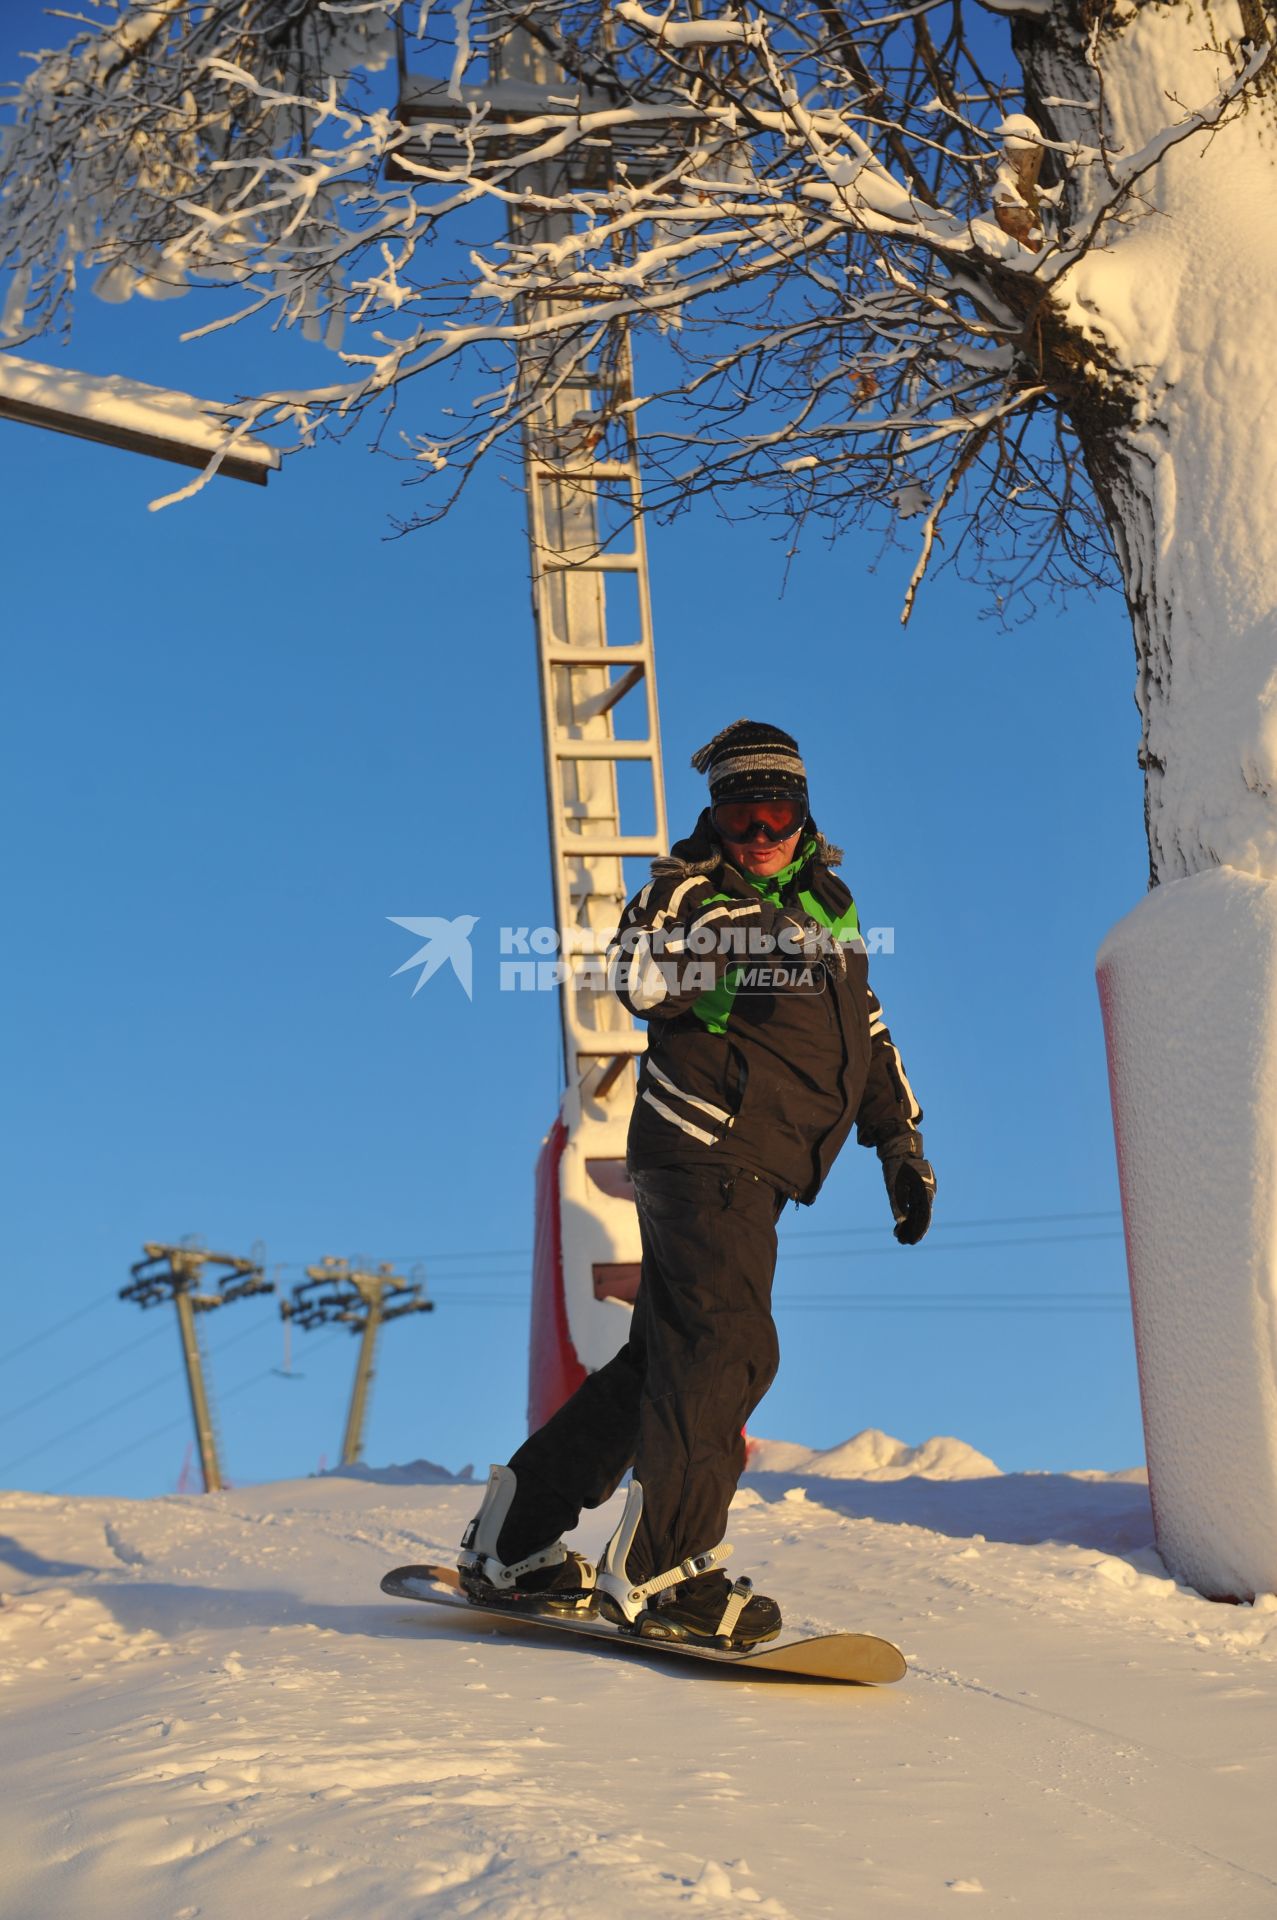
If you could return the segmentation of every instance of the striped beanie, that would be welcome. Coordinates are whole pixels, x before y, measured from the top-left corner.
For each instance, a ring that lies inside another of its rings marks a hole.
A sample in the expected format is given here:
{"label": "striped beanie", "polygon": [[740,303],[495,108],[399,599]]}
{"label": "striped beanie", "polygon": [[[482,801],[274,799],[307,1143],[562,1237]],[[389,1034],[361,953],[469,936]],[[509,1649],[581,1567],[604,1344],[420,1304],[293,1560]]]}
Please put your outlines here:
{"label": "striped beanie", "polygon": [[692,767],[708,776],[711,805],[730,800],[758,800],[797,797],[807,806],[806,770],[795,739],[781,728],[741,718],[724,729],[692,756]]}

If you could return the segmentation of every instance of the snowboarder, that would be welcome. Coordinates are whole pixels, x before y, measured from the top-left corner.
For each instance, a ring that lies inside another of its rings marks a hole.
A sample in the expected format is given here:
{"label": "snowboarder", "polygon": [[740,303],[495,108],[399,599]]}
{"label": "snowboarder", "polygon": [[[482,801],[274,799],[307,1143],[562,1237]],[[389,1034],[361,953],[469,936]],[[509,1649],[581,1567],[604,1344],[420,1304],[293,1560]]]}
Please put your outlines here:
{"label": "snowboarder", "polygon": [[[725,1518],[745,1461],[744,1424],[772,1381],[780,1356],[769,1302],[777,1250],[776,1223],[787,1199],[811,1204],[854,1123],[860,1143],[878,1151],[899,1242],[914,1245],[928,1229],[936,1183],[918,1130],[922,1115],[872,989],[853,896],[832,871],[843,855],[819,833],[809,809],[805,767],[793,736],[770,725],[739,719],[693,755],[693,767],[708,775],[710,800],[691,836],[653,864],[652,878],[629,905],[611,950],[612,981],[624,1004],[650,1027],[627,1144],[641,1230],[642,1276],[628,1342],[490,1477],[481,1508],[462,1537],[460,1584],[477,1601],[604,1614],[618,1625],[648,1636],[745,1648],[776,1636],[782,1621],[777,1603],[721,1572]],[[597,1570],[561,1542],[583,1511],[605,1501],[633,1467],[625,1512]]]}

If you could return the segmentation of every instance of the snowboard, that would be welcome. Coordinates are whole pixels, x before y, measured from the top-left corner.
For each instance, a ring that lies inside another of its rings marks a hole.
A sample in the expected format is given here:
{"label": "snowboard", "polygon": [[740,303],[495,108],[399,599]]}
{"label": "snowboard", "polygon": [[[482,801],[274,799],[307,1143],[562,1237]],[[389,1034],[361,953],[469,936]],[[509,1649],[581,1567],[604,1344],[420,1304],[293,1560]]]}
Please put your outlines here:
{"label": "snowboard", "polygon": [[751,1676],[772,1675],[848,1684],[889,1684],[902,1678],[907,1670],[904,1656],[893,1643],[868,1633],[838,1633],[769,1641],[749,1651],[730,1651],[672,1641],[645,1638],[625,1632],[600,1617],[575,1617],[478,1604],[463,1594],[456,1569],[434,1565],[404,1566],[388,1572],[380,1582],[381,1590],[392,1597],[419,1601],[491,1623],[531,1628],[602,1642],[625,1652],[709,1663]]}

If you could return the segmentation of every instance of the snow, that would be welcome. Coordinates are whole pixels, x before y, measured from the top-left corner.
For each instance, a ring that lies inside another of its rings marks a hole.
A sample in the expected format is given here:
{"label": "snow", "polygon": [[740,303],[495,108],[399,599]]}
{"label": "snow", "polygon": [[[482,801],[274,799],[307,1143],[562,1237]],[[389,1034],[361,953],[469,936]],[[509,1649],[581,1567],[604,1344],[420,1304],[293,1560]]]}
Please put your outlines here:
{"label": "snow", "polygon": [[56,414],[214,454],[229,447],[237,461],[267,470],[278,470],[281,458],[276,449],[246,435],[233,436],[226,409],[178,391],[154,387],[117,375],[95,376],[33,362],[7,352],[0,352],[0,414],[6,401],[24,407],[52,410]]}
{"label": "snow", "polygon": [[1005,149],[1010,155],[1035,154],[1043,144],[1041,130],[1032,118],[1022,113],[1015,113],[1005,117],[996,130],[997,135],[1002,141]]}
{"label": "snow", "polygon": [[[1272,199],[1271,115],[1234,109],[1219,131],[1197,132],[1165,151],[1169,127],[1188,124],[1237,79],[1223,47],[1204,45],[1194,9],[1140,8],[1104,52],[1106,141],[1124,178],[1140,169],[1138,197],[1056,288],[1070,321],[1133,381],[1134,419],[1118,443],[1128,476],[1119,488],[1124,566],[1143,666],[1136,686],[1149,762],[1150,845],[1159,879],[1174,879],[1221,864],[1277,878],[1277,730],[1272,719],[1277,693],[1277,518],[1253,507],[1277,493],[1277,443],[1269,427],[1277,402],[1277,367],[1270,345],[1277,314],[1277,223],[1255,217]],[[1222,4],[1214,9],[1217,31],[1243,33],[1240,9]],[[1092,169],[1092,193],[1104,191],[1100,169]]]}
{"label": "snow", "polygon": [[996,1475],[1000,1471],[991,1459],[960,1440],[936,1436],[917,1446],[910,1446],[876,1429],[865,1429],[835,1448],[813,1452],[791,1443],[756,1439],[749,1442],[749,1464],[752,1471],[785,1471],[833,1478],[879,1480],[915,1476],[944,1480],[977,1478]]}
{"label": "snow", "polygon": [[1135,630],[1150,854],[1159,890],[1112,929],[1099,958],[1151,1479],[1162,1551],[1184,1577],[1217,1596],[1263,1591],[1277,1579],[1277,936],[1277,514],[1277,440],[1271,428],[1277,405],[1277,223],[1258,214],[1273,204],[1272,70],[1243,110],[1223,105],[1270,46],[1242,56],[1248,16],[1230,0],[1203,9],[1159,3],[1121,9],[1098,43],[1097,65],[1045,59],[1036,77],[1052,97],[1081,99],[1102,78],[1100,117],[1062,109],[1052,130],[1106,146],[1109,167],[1080,166],[1071,177],[1075,224],[1097,216],[1117,184],[1138,183],[1098,230],[1097,244],[1055,284],[1063,316],[1096,351],[1095,394],[1110,389],[1127,418],[1110,432],[1105,484]]}
{"label": "snow", "polygon": [[675,22],[672,17],[673,7],[659,15],[648,14],[635,0],[620,0],[613,9],[617,16],[637,31],[647,35],[665,45],[678,50],[701,46],[724,45],[747,41],[758,36],[748,21],[724,19]]}
{"label": "snow", "polygon": [[1110,932],[1100,952],[1098,968],[1107,1035],[1130,1266],[1147,1446],[1162,1550],[1192,1584],[1215,1594],[1246,1596],[1277,1587],[1277,1302],[1271,1272],[1277,1237],[1277,1035],[1272,1022],[1271,982],[1277,966],[1277,882],[1222,868],[1159,886]]}
{"label": "snow", "polygon": [[362,1463],[340,1465],[316,1477],[325,1478],[349,1478],[372,1484],[398,1486],[453,1484],[473,1481],[473,1464],[468,1464],[456,1473],[431,1461],[421,1459],[409,1463],[382,1468],[372,1468]]}
{"label": "snow", "polygon": [[[1273,1711],[1277,1703],[1277,1597],[1225,1608],[1174,1584],[1151,1549],[1147,1495],[1137,1473],[892,1479],[903,1443],[865,1435],[747,1478],[732,1514],[736,1562],[782,1598],[792,1625],[863,1625],[897,1638],[912,1662],[908,1679],[890,1690],[838,1690],[704,1673],[439,1614],[379,1595],[378,1578],[393,1563],[450,1555],[478,1494],[427,1464],[147,1502],[8,1494],[4,1501],[0,1673],[6,1704],[0,1808],[7,1912],[32,1920],[218,1920],[266,1909],[275,1920],[472,1915],[529,1920],[580,1912],[840,1920],[848,1914],[945,1915],[953,1894],[1038,1917],[1220,1912],[1235,1920],[1269,1915],[1277,1872]],[[981,1456],[953,1440],[925,1443],[918,1456],[963,1471]],[[831,1477],[818,1462],[849,1464],[860,1450],[872,1478]],[[616,1501],[581,1532],[596,1551],[616,1516]]]}

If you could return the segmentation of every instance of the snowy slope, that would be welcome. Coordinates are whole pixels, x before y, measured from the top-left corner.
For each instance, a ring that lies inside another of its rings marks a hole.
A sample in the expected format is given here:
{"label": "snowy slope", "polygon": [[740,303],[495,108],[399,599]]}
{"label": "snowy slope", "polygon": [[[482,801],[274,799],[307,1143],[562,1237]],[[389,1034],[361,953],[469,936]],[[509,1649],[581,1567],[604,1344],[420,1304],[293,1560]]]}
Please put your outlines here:
{"label": "snowy slope", "polygon": [[[1238,1920],[1272,1914],[1277,1888],[1277,1598],[1243,1608],[1212,1605],[1171,1583],[1151,1549],[1147,1493],[1138,1476],[986,1474],[976,1478],[845,1478],[778,1464],[749,1477],[732,1516],[738,1560],[812,1625],[864,1624],[900,1640],[913,1671],[892,1690],[830,1689],[741,1678],[587,1649],[525,1629],[490,1631],[380,1596],[376,1582],[388,1565],[448,1553],[477,1500],[476,1488],[402,1470],[144,1502],[3,1495],[0,1672],[5,1691],[0,1827],[4,1920],[346,1920],[417,1916],[762,1915],[807,1920],[947,1914],[956,1895],[1036,1917],[1214,1913]],[[582,1531],[591,1546],[604,1536],[607,1512]]]}

